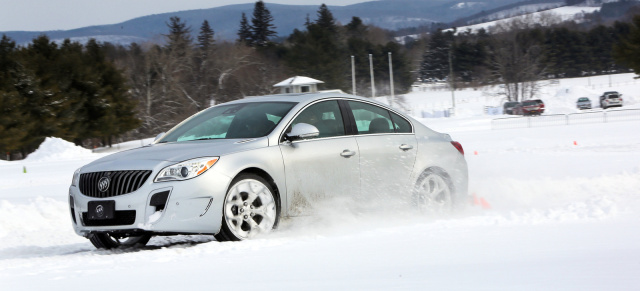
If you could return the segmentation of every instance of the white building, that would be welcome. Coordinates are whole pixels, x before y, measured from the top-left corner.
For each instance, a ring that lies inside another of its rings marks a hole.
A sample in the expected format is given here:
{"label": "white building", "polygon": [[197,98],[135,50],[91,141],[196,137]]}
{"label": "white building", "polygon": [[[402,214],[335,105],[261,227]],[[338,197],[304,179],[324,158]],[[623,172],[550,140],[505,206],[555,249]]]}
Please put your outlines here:
{"label": "white building", "polygon": [[325,82],[321,81],[307,77],[301,76],[296,76],[291,78],[290,78],[283,81],[274,85],[274,87],[280,87],[282,94],[291,93],[309,93],[318,92],[317,85]]}

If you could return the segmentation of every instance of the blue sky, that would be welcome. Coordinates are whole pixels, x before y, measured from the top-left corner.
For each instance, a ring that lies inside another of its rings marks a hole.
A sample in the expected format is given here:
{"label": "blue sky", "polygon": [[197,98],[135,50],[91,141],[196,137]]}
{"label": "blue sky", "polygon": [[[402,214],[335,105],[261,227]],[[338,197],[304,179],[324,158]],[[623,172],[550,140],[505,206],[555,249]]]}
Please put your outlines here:
{"label": "blue sky", "polygon": [[[94,25],[98,25],[118,23],[137,17],[153,14],[185,10],[209,8],[226,5],[256,2],[251,0],[182,0],[178,1],[160,0],[0,0],[0,31],[12,31],[17,30],[32,31],[64,30]],[[322,1],[304,0],[271,0],[264,3],[272,3],[306,5],[319,5],[323,3],[330,5],[346,5],[363,2],[367,0],[326,0]]]}

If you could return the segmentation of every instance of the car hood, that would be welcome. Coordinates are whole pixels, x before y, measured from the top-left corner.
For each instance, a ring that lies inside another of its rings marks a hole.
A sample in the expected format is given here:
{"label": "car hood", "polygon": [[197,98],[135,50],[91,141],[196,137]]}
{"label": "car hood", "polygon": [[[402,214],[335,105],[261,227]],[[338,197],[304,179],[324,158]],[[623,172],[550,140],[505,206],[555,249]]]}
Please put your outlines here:
{"label": "car hood", "polygon": [[157,166],[162,166],[166,164],[176,163],[195,158],[209,156],[221,156],[235,152],[244,151],[268,146],[268,139],[264,137],[255,139],[231,139],[194,141],[153,144],[146,146],[116,153],[110,155],[99,159],[83,167],[82,172],[125,170],[154,169]]}

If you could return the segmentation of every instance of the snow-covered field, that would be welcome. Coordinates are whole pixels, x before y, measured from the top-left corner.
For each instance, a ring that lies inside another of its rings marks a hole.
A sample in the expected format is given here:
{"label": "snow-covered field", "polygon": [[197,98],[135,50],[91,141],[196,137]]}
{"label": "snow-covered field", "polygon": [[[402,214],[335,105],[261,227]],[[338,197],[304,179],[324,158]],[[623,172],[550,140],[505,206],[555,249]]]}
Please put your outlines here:
{"label": "snow-covered field", "polygon": [[[251,241],[218,243],[208,236],[155,237],[143,250],[97,250],[84,238],[76,236],[72,229],[67,200],[67,191],[74,169],[108,153],[91,153],[57,139],[49,139],[26,161],[0,162],[0,290],[72,290],[88,288],[116,288],[122,290],[142,290],[217,289],[230,288],[276,290],[640,290],[640,121],[589,124],[521,129],[491,130],[488,125],[494,116],[483,115],[483,106],[494,99],[482,95],[482,90],[457,91],[457,116],[452,118],[424,118],[419,120],[434,128],[448,132],[464,146],[470,173],[470,192],[488,202],[483,206],[470,203],[467,209],[446,217],[380,208],[364,210],[337,204],[317,212],[316,216],[283,220],[279,230],[267,237]],[[562,113],[572,112],[576,99],[584,94],[594,101],[600,91],[617,90],[625,94],[625,108],[636,108],[640,102],[640,85],[633,85],[632,74],[613,76],[618,87],[593,88],[588,85],[608,83],[607,77],[561,80],[560,84],[547,86],[543,97],[549,112]],[[443,102],[452,96],[446,91],[425,91],[405,95],[409,107],[427,110],[432,102]],[[121,145],[120,149],[141,145],[139,141]]]}

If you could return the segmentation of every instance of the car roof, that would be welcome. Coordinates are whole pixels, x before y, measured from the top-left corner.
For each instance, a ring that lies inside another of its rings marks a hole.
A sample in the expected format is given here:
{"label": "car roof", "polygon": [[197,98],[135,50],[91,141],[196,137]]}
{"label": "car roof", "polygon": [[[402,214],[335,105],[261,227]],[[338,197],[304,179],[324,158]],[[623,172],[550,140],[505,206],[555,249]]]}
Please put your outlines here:
{"label": "car roof", "polygon": [[249,103],[256,102],[283,102],[310,103],[317,100],[332,98],[337,98],[356,99],[358,100],[376,103],[383,106],[388,107],[388,106],[373,99],[344,93],[345,92],[333,91],[328,91],[324,92],[304,93],[275,94],[271,95],[256,96],[244,97],[246,98],[219,104],[216,105],[227,104]]}

